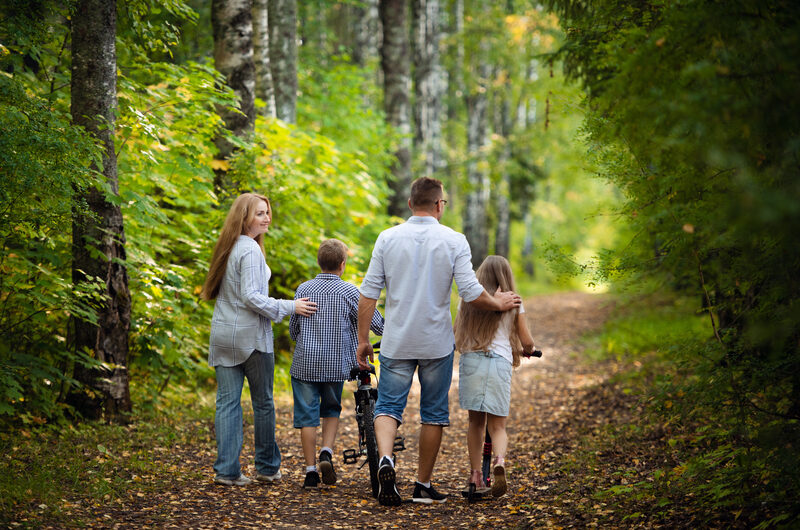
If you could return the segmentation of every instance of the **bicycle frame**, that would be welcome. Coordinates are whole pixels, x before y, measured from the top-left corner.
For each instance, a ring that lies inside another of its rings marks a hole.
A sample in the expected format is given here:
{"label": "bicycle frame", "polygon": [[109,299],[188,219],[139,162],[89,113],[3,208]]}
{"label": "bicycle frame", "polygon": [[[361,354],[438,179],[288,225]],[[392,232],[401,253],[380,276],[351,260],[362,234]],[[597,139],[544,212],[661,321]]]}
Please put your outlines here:
{"label": "bicycle frame", "polygon": [[[358,381],[357,389],[354,395],[356,404],[355,411],[359,434],[358,449],[348,449],[343,452],[343,462],[352,464],[356,463],[361,456],[366,456],[365,461],[359,466],[360,470],[365,464],[369,464],[370,479],[372,495],[377,498],[379,485],[377,475],[379,454],[374,429],[374,409],[378,394],[377,388],[372,386],[372,375],[376,374],[374,365],[368,370],[362,370],[358,367],[354,367],[351,371],[350,378]],[[394,442],[393,451],[401,451],[405,449],[403,436],[397,436]],[[379,350],[380,342],[372,346],[375,350]]]}

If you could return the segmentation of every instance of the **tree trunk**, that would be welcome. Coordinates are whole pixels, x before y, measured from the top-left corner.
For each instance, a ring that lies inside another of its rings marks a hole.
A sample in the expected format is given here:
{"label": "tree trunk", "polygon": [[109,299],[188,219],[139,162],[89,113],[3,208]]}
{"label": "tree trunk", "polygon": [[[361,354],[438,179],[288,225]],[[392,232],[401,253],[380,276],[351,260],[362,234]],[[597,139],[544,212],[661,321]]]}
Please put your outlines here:
{"label": "tree trunk", "polygon": [[490,184],[485,162],[485,151],[487,140],[487,99],[489,68],[486,61],[487,50],[486,43],[482,41],[477,54],[470,59],[474,62],[473,70],[474,86],[470,87],[470,92],[466,99],[468,120],[467,129],[467,147],[468,151],[467,172],[468,189],[463,217],[464,233],[471,245],[473,265],[477,267],[488,254],[488,220],[487,211],[490,192]]}
{"label": "tree trunk", "polygon": [[355,63],[362,66],[368,61],[378,55],[378,44],[381,40],[381,26],[379,22],[379,0],[365,0],[359,4],[352,7],[353,43],[352,58]]}
{"label": "tree trunk", "polygon": [[[112,365],[111,369],[89,369],[78,363],[73,376],[92,391],[69,396],[68,400],[84,417],[97,418],[103,414],[110,420],[120,421],[131,408],[127,364],[131,303],[126,266],[125,237],[121,209],[107,200],[105,192],[92,187],[83,197],[92,217],[76,206],[73,224],[73,245],[72,280],[76,285],[94,277],[101,278],[105,285],[103,301],[97,309],[97,324],[73,318],[74,332],[71,342],[76,351],[89,350],[98,361]],[[114,132],[116,101],[116,0],[78,0],[72,23],[72,43],[71,112],[74,123],[97,137],[104,147],[102,168],[93,167],[102,172],[112,193],[118,194],[117,168],[114,144]]]}
{"label": "tree trunk", "polygon": [[414,83],[415,93],[414,115],[415,119],[415,151],[422,160],[422,171],[425,176],[434,176],[442,166],[441,139],[441,105],[444,86],[444,73],[440,60],[439,46],[441,33],[440,26],[439,0],[413,0]]}
{"label": "tree trunk", "polygon": [[[224,75],[227,83],[233,90],[239,101],[239,111],[220,106],[217,109],[225,124],[227,129],[239,138],[248,138],[253,134],[255,119],[255,67],[253,58],[252,23],[252,0],[212,0],[211,15],[214,44],[214,57],[216,69]],[[227,171],[219,169],[215,171],[215,185],[218,190],[236,191],[238,183],[230,181]],[[221,136],[214,140],[222,160],[228,159],[235,150],[234,145]]]}
{"label": "tree trunk", "polygon": [[[514,126],[514,118],[511,112],[513,94],[512,85],[513,73],[516,69],[510,64],[506,64],[506,76],[498,76],[503,79],[503,85],[501,90],[497,91],[496,104],[499,108],[498,118],[495,130],[499,132],[502,138],[502,143],[498,159],[498,166],[500,174],[497,204],[497,224],[495,240],[495,253],[510,259],[510,240],[511,218],[510,214],[511,190],[511,179],[509,168],[511,157],[511,136]],[[506,7],[506,13],[509,15],[513,14],[513,5],[509,2]]]}
{"label": "tree trunk", "polygon": [[[524,90],[519,100],[517,115],[517,121],[521,127],[527,129],[535,123],[536,119],[536,101],[534,97],[530,96]],[[526,73],[527,84],[530,85],[538,79],[538,63],[537,59],[530,59],[527,64]]]}
{"label": "tree trunk", "polygon": [[255,74],[256,78],[255,85],[255,95],[265,103],[260,113],[263,117],[272,118],[276,117],[274,88],[270,63],[268,0],[254,0],[252,9],[253,27],[253,45]]}
{"label": "tree trunk", "polygon": [[296,123],[297,71],[297,46],[296,42],[297,20],[297,7],[296,0],[269,0],[270,57],[275,93],[276,113],[278,118],[289,123]]}
{"label": "tree trunk", "polygon": [[512,96],[510,74],[505,79],[505,85],[498,95],[499,117],[496,129],[502,135],[502,143],[498,159],[498,167],[500,174],[500,178],[497,195],[497,224],[495,242],[495,254],[509,258],[510,248],[510,205],[511,179],[509,171],[509,166],[511,155],[510,137],[513,126],[510,109]]}
{"label": "tree trunk", "polygon": [[455,35],[456,57],[455,63],[453,69],[448,74],[449,101],[448,110],[448,119],[453,120],[457,119],[458,111],[461,107],[461,103],[465,94],[465,87],[463,71],[465,67],[464,24],[464,0],[453,0],[453,11],[451,17],[451,34]]}
{"label": "tree trunk", "polygon": [[527,199],[522,206],[524,213],[524,221],[525,233],[522,251],[522,255],[523,269],[526,275],[531,279],[535,279],[535,271],[533,251],[533,240],[532,236],[533,230],[533,216]]}
{"label": "tree trunk", "polygon": [[407,28],[407,5],[405,0],[380,0],[380,14],[383,27],[383,44],[381,49],[382,67],[384,78],[384,108],[387,120],[402,136],[395,154],[396,160],[392,167],[393,179],[390,185],[392,191],[388,211],[389,215],[405,216],[408,212],[407,201],[410,190],[411,177],[410,134],[411,133],[409,99],[410,89],[409,40]]}

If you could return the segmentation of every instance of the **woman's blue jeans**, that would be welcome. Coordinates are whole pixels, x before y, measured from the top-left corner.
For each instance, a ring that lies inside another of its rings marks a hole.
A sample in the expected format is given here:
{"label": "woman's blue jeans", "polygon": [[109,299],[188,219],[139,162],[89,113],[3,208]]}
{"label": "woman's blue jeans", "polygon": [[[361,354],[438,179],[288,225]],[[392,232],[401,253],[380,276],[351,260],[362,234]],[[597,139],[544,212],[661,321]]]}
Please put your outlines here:
{"label": "woman's blue jeans", "polygon": [[233,479],[238,478],[241,473],[239,458],[243,441],[243,423],[241,403],[241,397],[245,376],[247,379],[250,390],[254,415],[255,446],[255,464],[257,472],[267,475],[275,474],[280,469],[281,455],[275,438],[276,418],[273,396],[274,353],[265,353],[255,350],[243,364],[230,367],[216,366],[217,389],[215,423],[217,450],[217,457],[214,467],[217,476]]}

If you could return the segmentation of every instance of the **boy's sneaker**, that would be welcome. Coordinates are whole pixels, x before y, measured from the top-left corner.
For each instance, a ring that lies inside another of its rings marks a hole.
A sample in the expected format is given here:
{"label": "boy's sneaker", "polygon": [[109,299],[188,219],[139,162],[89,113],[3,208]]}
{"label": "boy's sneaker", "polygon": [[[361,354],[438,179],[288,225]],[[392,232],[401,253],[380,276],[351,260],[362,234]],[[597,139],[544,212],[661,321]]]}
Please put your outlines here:
{"label": "boy's sneaker", "polygon": [[444,503],[448,496],[440,493],[434,489],[432,485],[430,487],[426,487],[418,482],[416,482],[414,492],[411,500],[416,503],[430,504],[435,503]]}
{"label": "boy's sneaker", "polygon": [[396,474],[393,466],[390,460],[384,456],[381,460],[379,465],[378,474],[379,487],[378,494],[378,500],[381,505],[388,506],[398,506],[402,504],[402,499],[396,488]]}
{"label": "boy's sneaker", "polygon": [[271,475],[263,474],[257,471],[255,475],[256,480],[267,483],[275,483],[280,481],[282,477],[280,470],[277,471],[277,472]]}
{"label": "boy's sneaker", "polygon": [[332,456],[330,452],[326,451],[321,451],[319,455],[319,470],[322,475],[322,482],[327,485],[330,485],[335,483],[337,479],[334,467],[332,463]]}
{"label": "boy's sneaker", "polygon": [[302,488],[308,490],[312,489],[316,489],[319,487],[320,479],[319,473],[315,471],[310,471],[306,473],[304,482]]}
{"label": "boy's sneaker", "polygon": [[214,482],[220,484],[230,486],[242,486],[247,485],[252,483],[252,480],[246,476],[241,473],[238,478],[232,479],[222,477],[218,475],[214,477]]}

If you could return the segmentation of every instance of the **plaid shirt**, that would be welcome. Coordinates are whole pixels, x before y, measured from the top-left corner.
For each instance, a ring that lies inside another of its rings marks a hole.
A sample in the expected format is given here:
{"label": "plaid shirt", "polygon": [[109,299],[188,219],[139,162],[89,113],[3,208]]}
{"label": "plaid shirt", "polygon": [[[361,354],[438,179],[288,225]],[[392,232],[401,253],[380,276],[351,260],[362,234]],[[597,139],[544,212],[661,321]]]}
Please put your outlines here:
{"label": "plaid shirt", "polygon": [[[294,314],[290,317],[290,336],[296,343],[290,374],[293,378],[310,382],[335,382],[348,380],[351,369],[356,366],[357,332],[359,291],[355,285],[344,281],[337,275],[329,273],[321,273],[311,280],[300,285],[295,294],[295,299],[307,297],[318,304],[316,313],[308,318]],[[376,309],[371,322],[371,330],[378,335],[382,335],[384,322],[382,315]]]}

